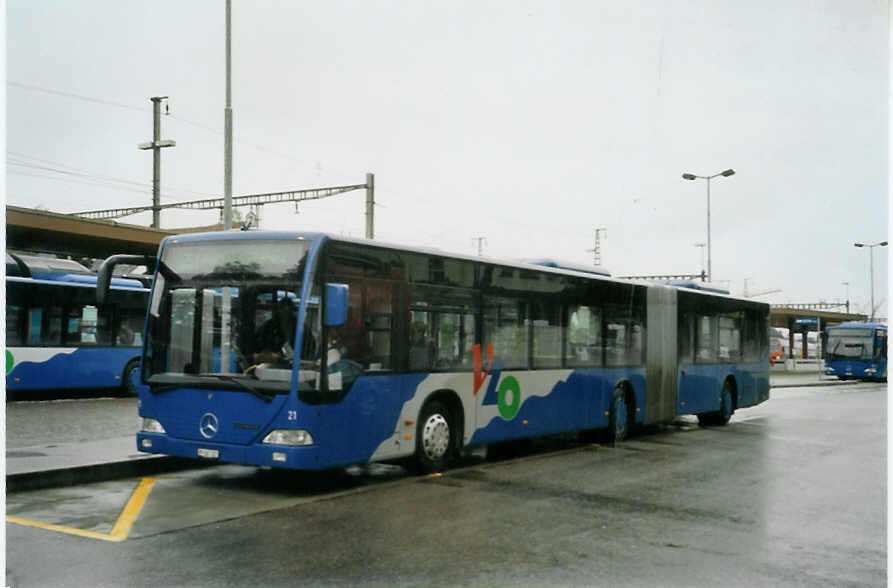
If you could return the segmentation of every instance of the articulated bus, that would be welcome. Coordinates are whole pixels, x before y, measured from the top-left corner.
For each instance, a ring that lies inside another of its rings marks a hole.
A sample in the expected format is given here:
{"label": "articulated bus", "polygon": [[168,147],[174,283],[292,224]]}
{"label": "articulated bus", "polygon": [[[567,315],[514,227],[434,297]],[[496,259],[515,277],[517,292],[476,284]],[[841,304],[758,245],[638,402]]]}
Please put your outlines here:
{"label": "articulated bus", "polygon": [[129,395],[137,395],[139,359],[149,290],[137,279],[112,278],[109,303],[101,308],[96,303],[96,275],[75,261],[6,253],[6,388],[8,393],[24,392],[32,394],[91,389],[117,389]]}
{"label": "articulated bus", "polygon": [[[546,263],[539,265],[492,260],[311,233],[259,232],[221,232],[168,237],[160,245],[149,303],[141,375],[149,390],[140,393],[141,430],[136,437],[139,451],[254,465],[314,470],[374,461],[414,461],[423,472],[442,469],[464,449],[517,439],[602,428],[618,442],[635,426],[672,421],[680,414],[695,414],[704,425],[724,425],[735,410],[768,400],[768,305],[689,287],[635,283]],[[112,256],[99,271],[102,282],[116,263],[133,263],[131,256]]]}
{"label": "articulated bus", "polygon": [[880,323],[848,322],[826,329],[825,358],[825,375],[833,375],[842,380],[853,379],[887,381],[887,325]]}

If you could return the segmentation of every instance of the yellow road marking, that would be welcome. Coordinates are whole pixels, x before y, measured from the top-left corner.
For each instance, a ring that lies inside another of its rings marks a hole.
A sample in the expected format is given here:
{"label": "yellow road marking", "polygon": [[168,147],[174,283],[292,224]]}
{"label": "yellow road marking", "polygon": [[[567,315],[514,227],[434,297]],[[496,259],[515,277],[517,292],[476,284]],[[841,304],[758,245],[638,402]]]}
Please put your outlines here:
{"label": "yellow road marking", "polygon": [[94,539],[115,542],[123,541],[128,537],[134,523],[152,487],[156,481],[156,478],[143,478],[131,496],[115,523],[110,533],[102,533],[60,525],[39,522],[10,515],[6,517],[7,522]]}

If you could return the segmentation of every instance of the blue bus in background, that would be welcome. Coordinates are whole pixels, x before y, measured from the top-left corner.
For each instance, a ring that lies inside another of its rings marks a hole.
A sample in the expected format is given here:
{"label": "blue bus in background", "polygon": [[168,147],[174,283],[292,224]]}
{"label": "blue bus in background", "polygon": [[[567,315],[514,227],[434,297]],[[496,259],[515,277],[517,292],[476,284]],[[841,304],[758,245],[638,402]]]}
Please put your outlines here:
{"label": "blue bus in background", "polygon": [[96,302],[97,276],[76,261],[6,253],[6,393],[37,393],[94,389],[115,388],[129,395],[137,395],[139,385],[138,370],[148,295],[148,290],[139,280],[115,278],[111,281],[109,304],[99,308]]}
{"label": "blue bus in background", "polygon": [[887,325],[880,323],[856,322],[849,322],[827,328],[825,334],[825,375],[833,375],[842,380],[851,379],[886,381],[887,377]]}
{"label": "blue bus in background", "polygon": [[[141,430],[136,437],[139,451],[253,465],[316,470],[372,461],[412,460],[423,471],[441,470],[466,448],[517,439],[594,429],[604,429],[618,442],[635,426],[671,421],[681,414],[695,414],[704,425],[724,425],[734,411],[769,399],[768,305],[686,285],[636,283],[549,262],[533,263],[500,261],[313,233],[279,232],[219,232],[168,237],[160,245],[148,307],[141,377],[149,387],[140,393]],[[100,268],[99,298],[115,264],[142,262],[132,256],[112,256]]]}

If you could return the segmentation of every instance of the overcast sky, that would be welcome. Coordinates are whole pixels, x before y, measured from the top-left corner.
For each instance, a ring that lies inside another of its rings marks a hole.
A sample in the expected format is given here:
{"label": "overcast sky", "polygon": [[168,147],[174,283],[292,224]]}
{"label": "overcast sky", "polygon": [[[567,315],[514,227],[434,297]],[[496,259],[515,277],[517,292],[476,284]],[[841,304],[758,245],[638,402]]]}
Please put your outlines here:
{"label": "overcast sky", "polygon": [[[376,174],[375,233],[382,240],[475,254],[477,237],[485,237],[484,254],[504,258],[547,256],[591,264],[595,228],[608,229],[601,243],[602,263],[616,275],[700,272],[707,234],[706,181],[683,181],[682,172],[710,175],[732,167],[736,175],[711,181],[712,264],[714,277],[736,293],[781,290],[758,298],[772,303],[844,300],[848,290],[856,311],[869,312],[869,251],[853,247],[855,241],[874,243],[888,239],[888,3],[883,0],[625,1],[233,1],[234,195],[364,183],[367,171]],[[67,212],[151,204],[152,155],[136,146],[152,138],[151,96],[169,96],[170,115],[162,119],[162,137],[178,144],[162,151],[162,202],[222,196],[225,69],[225,5],[223,1],[7,0],[7,203]],[[320,201],[264,207],[261,228],[324,231],[364,236],[364,191],[357,191]],[[216,211],[162,212],[164,228],[214,224]],[[875,303],[887,298],[887,249],[875,250]],[[148,226],[150,212],[120,220]]]}

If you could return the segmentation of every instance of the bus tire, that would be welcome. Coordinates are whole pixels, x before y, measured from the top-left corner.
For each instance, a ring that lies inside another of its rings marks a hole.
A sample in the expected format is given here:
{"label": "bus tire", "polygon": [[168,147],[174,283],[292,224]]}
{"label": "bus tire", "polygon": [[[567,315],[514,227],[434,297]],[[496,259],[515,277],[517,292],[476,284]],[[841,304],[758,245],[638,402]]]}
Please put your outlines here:
{"label": "bus tire", "polygon": [[622,386],[618,386],[614,391],[611,403],[609,433],[611,441],[615,443],[624,441],[629,433],[629,407],[625,392]]}
{"label": "bus tire", "polygon": [[733,384],[727,379],[724,383],[721,391],[720,402],[720,407],[718,411],[714,412],[699,414],[697,415],[699,423],[703,426],[722,426],[728,423],[734,411]]}
{"label": "bus tire", "polygon": [[138,396],[139,389],[136,382],[139,380],[139,371],[140,361],[138,358],[134,358],[127,363],[122,373],[122,391],[125,396],[134,397]]}
{"label": "bus tire", "polygon": [[717,425],[726,425],[729,421],[734,412],[733,384],[727,379],[722,386],[720,410],[717,414]]}
{"label": "bus tire", "polygon": [[453,423],[453,418],[452,414],[445,404],[438,400],[433,400],[425,404],[420,414],[417,426],[416,443],[416,460],[419,470],[423,473],[432,473],[446,469],[453,457],[454,453],[456,428]]}

